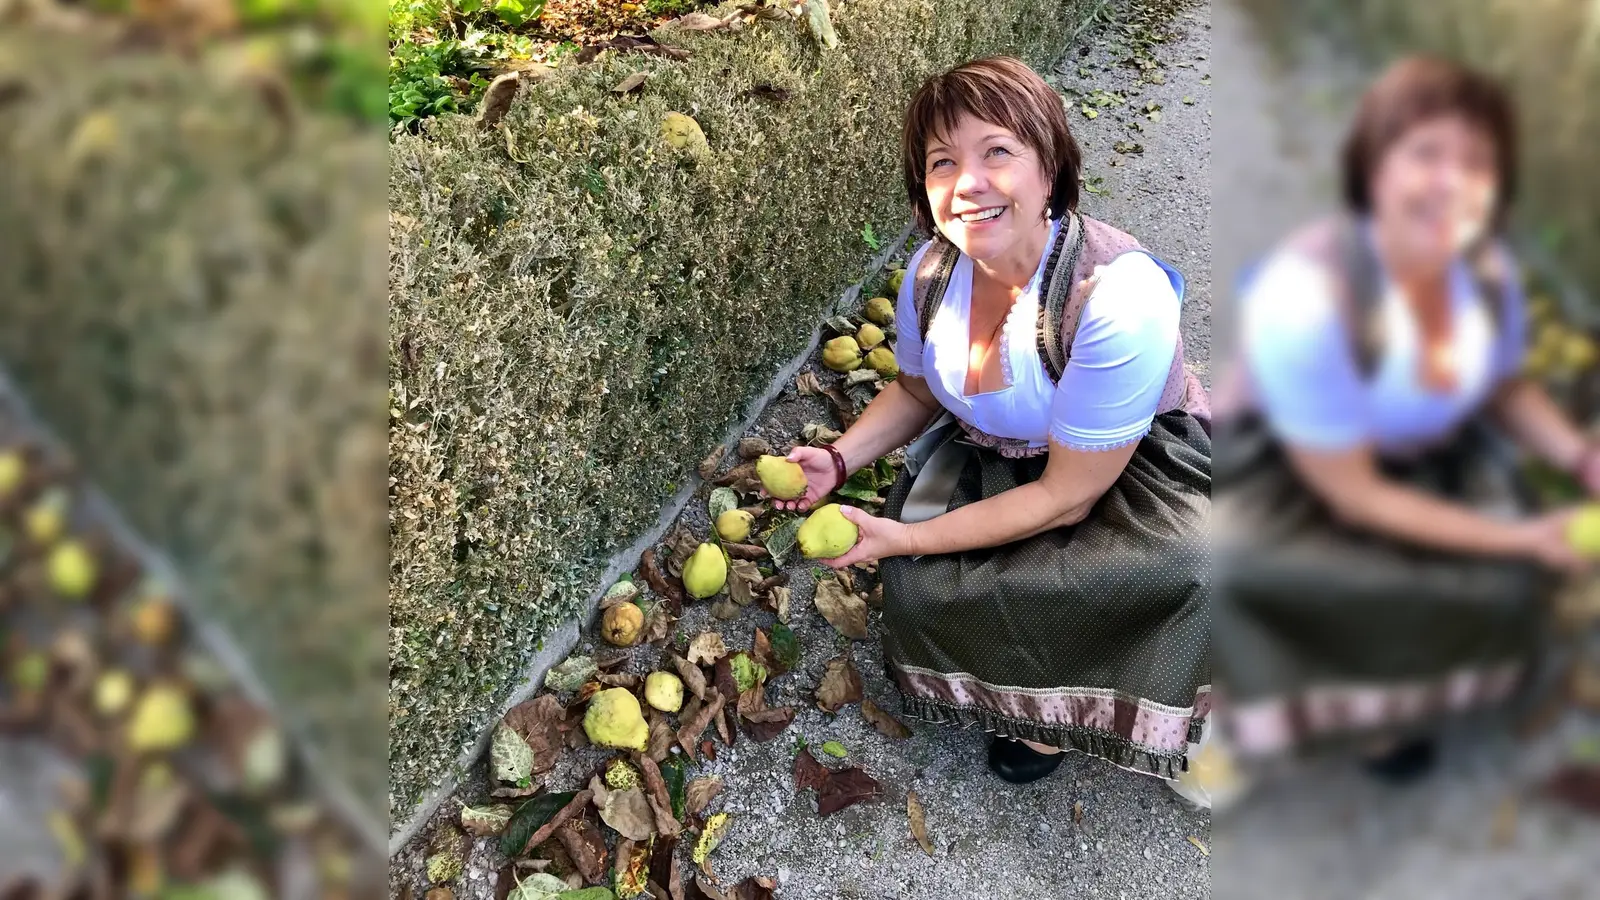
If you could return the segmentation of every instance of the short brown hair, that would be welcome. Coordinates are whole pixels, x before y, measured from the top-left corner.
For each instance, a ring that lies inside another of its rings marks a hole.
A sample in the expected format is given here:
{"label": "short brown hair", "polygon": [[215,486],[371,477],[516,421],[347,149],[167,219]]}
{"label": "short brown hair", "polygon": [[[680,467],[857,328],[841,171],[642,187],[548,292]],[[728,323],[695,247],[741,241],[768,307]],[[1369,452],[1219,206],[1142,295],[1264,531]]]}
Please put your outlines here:
{"label": "short brown hair", "polygon": [[917,227],[931,235],[936,227],[927,196],[925,171],[927,147],[938,134],[953,132],[965,113],[1010,131],[1039,156],[1047,178],[1053,185],[1048,211],[1053,220],[1077,208],[1081,153],[1069,130],[1062,99],[1036,72],[1016,58],[994,57],[968,62],[927,80],[912,98],[906,115],[902,143],[905,184]]}
{"label": "short brown hair", "polygon": [[1495,145],[1499,187],[1492,225],[1502,226],[1516,189],[1517,154],[1514,109],[1509,97],[1493,79],[1459,64],[1434,57],[1414,56],[1395,61],[1364,93],[1342,151],[1342,172],[1345,203],[1356,213],[1371,212],[1370,180],[1381,158],[1408,129],[1428,119],[1447,114],[1459,115],[1483,130]]}

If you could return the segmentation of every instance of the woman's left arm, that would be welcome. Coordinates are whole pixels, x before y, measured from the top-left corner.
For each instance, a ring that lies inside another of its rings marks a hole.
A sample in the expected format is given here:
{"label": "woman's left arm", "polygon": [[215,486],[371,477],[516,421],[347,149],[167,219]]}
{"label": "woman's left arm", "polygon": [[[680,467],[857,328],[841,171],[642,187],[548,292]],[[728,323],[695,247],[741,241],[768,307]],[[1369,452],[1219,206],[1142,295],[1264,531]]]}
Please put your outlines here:
{"label": "woman's left arm", "polygon": [[1572,474],[1593,494],[1600,495],[1600,445],[1587,438],[1549,396],[1544,387],[1529,378],[1518,376],[1507,379],[1491,398],[1490,409],[1517,442],[1554,467]]}
{"label": "woman's left arm", "polygon": [[860,528],[860,541],[847,555],[826,562],[839,568],[863,560],[899,555],[941,554],[1001,545],[1082,521],[1125,469],[1152,422],[1176,353],[1182,279],[1142,253],[1129,253],[1102,269],[1094,281],[1081,284],[1078,290],[1093,290],[1074,338],[1072,357],[1053,397],[1047,466],[1040,479],[910,526],[850,508],[845,514]]}

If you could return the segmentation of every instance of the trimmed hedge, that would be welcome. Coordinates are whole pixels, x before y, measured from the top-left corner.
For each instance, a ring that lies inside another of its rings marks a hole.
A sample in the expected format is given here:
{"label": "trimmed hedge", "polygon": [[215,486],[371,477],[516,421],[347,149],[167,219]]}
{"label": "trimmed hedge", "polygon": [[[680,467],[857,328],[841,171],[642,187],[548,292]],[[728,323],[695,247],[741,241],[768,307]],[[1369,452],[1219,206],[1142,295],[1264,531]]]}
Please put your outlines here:
{"label": "trimmed hedge", "polygon": [[[1084,0],[876,0],[845,5],[835,16],[841,47],[822,52],[798,23],[758,24],[733,34],[659,34],[661,40],[694,52],[685,63],[640,54],[611,54],[525,87],[502,133],[480,131],[465,117],[446,117],[394,142],[390,186],[391,811],[398,818],[443,772],[507,698],[544,634],[579,612],[606,560],[649,528],[671,494],[795,353],[872,255],[860,232],[870,222],[878,235],[896,235],[908,215],[896,157],[904,105],[925,77],[971,58],[1006,53],[1048,66],[1097,4]],[[711,158],[696,163],[664,146],[658,128],[668,110],[693,114],[709,139]],[[650,73],[641,93],[619,96],[610,89],[637,70]],[[780,102],[745,93],[759,84],[788,92]]]}
{"label": "trimmed hedge", "polygon": [[287,717],[308,731],[327,762],[378,822],[384,814],[384,594],[381,418],[384,133],[301,109],[287,130],[254,85],[234,78],[236,50],[189,63],[87,30],[58,34],[11,23],[0,37],[0,293],[0,357],[50,426],[75,449],[82,467],[149,542],[167,551],[192,588],[197,605],[240,645]]}

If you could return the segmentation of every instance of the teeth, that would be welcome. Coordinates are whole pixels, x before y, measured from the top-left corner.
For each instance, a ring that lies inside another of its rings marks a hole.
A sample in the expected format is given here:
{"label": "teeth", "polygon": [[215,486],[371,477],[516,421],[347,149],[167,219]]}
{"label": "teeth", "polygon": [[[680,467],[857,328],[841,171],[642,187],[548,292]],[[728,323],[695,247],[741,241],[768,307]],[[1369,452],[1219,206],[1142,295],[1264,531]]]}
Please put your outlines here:
{"label": "teeth", "polygon": [[997,217],[1004,212],[1004,207],[992,209],[978,213],[968,214],[963,214],[961,217],[964,222],[977,222],[986,221]]}

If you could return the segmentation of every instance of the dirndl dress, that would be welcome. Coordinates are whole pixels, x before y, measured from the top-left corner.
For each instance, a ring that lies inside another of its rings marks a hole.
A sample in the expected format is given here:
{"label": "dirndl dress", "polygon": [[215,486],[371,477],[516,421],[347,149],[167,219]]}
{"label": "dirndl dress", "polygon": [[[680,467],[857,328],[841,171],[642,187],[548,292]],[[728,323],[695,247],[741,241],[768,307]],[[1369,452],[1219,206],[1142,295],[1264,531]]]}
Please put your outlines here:
{"label": "dirndl dress", "polygon": [[[887,558],[880,563],[884,605],[885,659],[909,719],[971,728],[1090,754],[1130,770],[1174,779],[1186,769],[1188,744],[1198,739],[1209,704],[1209,547],[1206,530],[1211,473],[1209,434],[1191,413],[1182,409],[1159,413],[1122,474],[1081,522],[1000,546],[948,554]],[[949,511],[994,496],[1042,477],[1047,457],[1012,458],[969,439],[954,423],[943,419],[908,450],[907,465],[887,495],[883,515],[900,521],[916,486],[946,480]]]}

